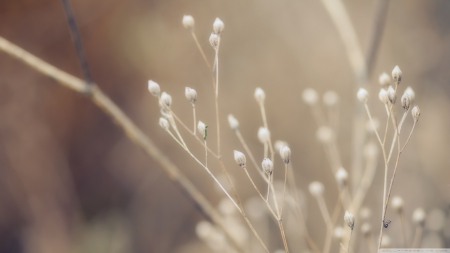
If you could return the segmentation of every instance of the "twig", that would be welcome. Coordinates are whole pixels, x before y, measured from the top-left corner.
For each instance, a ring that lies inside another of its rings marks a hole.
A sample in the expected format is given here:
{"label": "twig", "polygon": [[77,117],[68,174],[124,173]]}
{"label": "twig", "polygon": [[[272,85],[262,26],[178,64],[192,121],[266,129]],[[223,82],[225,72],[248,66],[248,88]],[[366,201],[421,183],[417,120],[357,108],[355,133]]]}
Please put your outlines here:
{"label": "twig", "polygon": [[228,230],[225,222],[218,212],[195,186],[156,146],[125,114],[119,107],[96,86],[90,89],[84,81],[63,71],[53,66],[31,54],[1,37],[0,38],[0,50],[21,61],[37,71],[52,78],[62,85],[75,91],[83,94],[90,93],[88,97],[108,115],[112,118],[117,125],[123,130],[130,140],[143,149],[160,167],[167,175],[170,180],[174,182],[179,189],[189,198],[206,218],[212,221],[225,232],[226,236],[234,246],[242,252],[247,252],[239,244],[234,237]]}

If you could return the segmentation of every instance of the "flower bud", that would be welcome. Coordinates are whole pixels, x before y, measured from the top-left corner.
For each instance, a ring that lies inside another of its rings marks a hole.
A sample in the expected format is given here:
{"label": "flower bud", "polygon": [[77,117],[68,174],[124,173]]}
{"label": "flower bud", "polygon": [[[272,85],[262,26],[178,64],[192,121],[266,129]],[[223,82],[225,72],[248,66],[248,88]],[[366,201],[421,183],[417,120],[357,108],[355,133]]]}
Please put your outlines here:
{"label": "flower bud", "polygon": [[302,96],[303,101],[308,105],[314,105],[316,104],[318,100],[318,96],[317,92],[313,89],[312,88],[308,88],[303,91]]}
{"label": "flower bud", "polygon": [[360,102],[367,103],[368,99],[368,94],[367,90],[366,90],[362,88],[360,88],[357,93],[357,97]]}
{"label": "flower bud", "polygon": [[394,104],[395,104],[396,100],[396,92],[392,86],[389,86],[389,87],[387,91],[388,98],[391,103]]}
{"label": "flower bud", "polygon": [[397,196],[393,197],[393,198],[391,202],[391,205],[394,210],[400,213],[403,211],[403,207],[404,203],[402,198],[398,196]]}
{"label": "flower bud", "polygon": [[254,96],[256,100],[259,104],[263,104],[265,100],[266,96],[264,90],[262,90],[262,89],[258,87],[255,91]]}
{"label": "flower bud", "polygon": [[362,232],[364,236],[368,236],[371,232],[372,229],[370,224],[366,222],[362,224],[361,228],[361,232]]}
{"label": "flower bud", "polygon": [[165,104],[168,108],[170,108],[172,103],[172,97],[168,94],[165,92],[164,91],[161,95],[161,102]]}
{"label": "flower bud", "polygon": [[379,98],[382,103],[387,104],[389,101],[388,94],[386,90],[382,88],[381,90],[380,88],[379,97]]}
{"label": "flower bud", "polygon": [[273,172],[273,162],[268,158],[264,158],[262,162],[262,167],[265,173],[271,175]]}
{"label": "flower bud", "polygon": [[318,197],[323,195],[324,191],[324,185],[320,182],[316,181],[309,183],[309,190],[312,196],[313,195],[314,197]]}
{"label": "flower bud", "polygon": [[388,86],[390,83],[391,79],[389,75],[387,73],[383,72],[379,77],[379,84],[382,86]]}
{"label": "flower bud", "polygon": [[354,215],[348,211],[346,211],[344,216],[344,220],[348,227],[350,227],[353,231],[355,221],[354,219]]}
{"label": "flower bud", "polygon": [[425,211],[421,208],[417,208],[413,213],[412,219],[415,224],[418,225],[423,225],[425,221],[426,216]]}
{"label": "flower bud", "polygon": [[330,91],[325,92],[323,96],[323,102],[326,106],[331,107],[336,106],[339,102],[339,97],[337,93],[333,91],[330,90]]}
{"label": "flower bud", "polygon": [[183,26],[190,31],[193,32],[195,24],[194,18],[192,16],[188,15],[184,15],[182,21]]}
{"label": "flower bud", "polygon": [[334,132],[330,127],[326,126],[322,126],[317,130],[316,135],[317,139],[321,142],[323,143],[327,143],[331,142],[334,138]]}
{"label": "flower bud", "polygon": [[268,129],[264,127],[260,127],[258,131],[258,138],[261,143],[264,144],[268,142],[270,138],[270,133]]}
{"label": "flower bud", "polygon": [[405,93],[408,93],[410,97],[411,101],[411,103],[413,103],[415,99],[415,94],[414,90],[410,87],[407,87],[406,91],[405,89]]}
{"label": "flower bud", "polygon": [[398,85],[400,84],[402,77],[402,72],[399,67],[398,65],[396,66],[395,66],[392,72],[392,77],[395,83]]}
{"label": "flower bud", "polygon": [[213,24],[213,30],[215,34],[219,35],[223,32],[224,28],[224,23],[218,18],[216,18]]}
{"label": "flower bud", "polygon": [[161,117],[159,120],[159,124],[164,130],[168,131],[170,126],[170,125],[167,119]]}
{"label": "flower bud", "polygon": [[419,105],[415,105],[412,110],[412,112],[411,110],[412,116],[415,122],[417,122],[420,116],[420,110],[418,106]]}
{"label": "flower bud", "polygon": [[149,80],[148,83],[148,89],[150,93],[154,96],[159,96],[160,94],[160,86],[155,82],[151,80]]}
{"label": "flower bud", "polygon": [[402,106],[406,112],[407,111],[408,111],[410,107],[411,103],[410,95],[409,94],[405,92],[401,98],[401,102]]}
{"label": "flower bud", "polygon": [[196,102],[197,98],[197,94],[195,90],[189,87],[185,87],[185,95],[188,101],[193,104]]}
{"label": "flower bud", "polygon": [[197,128],[199,132],[203,137],[205,133],[206,126],[202,121],[199,121],[197,125]]}
{"label": "flower bud", "polygon": [[232,130],[238,130],[239,127],[239,123],[237,119],[231,114],[229,114],[228,117],[228,122]]}
{"label": "flower bud", "polygon": [[234,150],[234,158],[237,163],[241,168],[245,168],[246,166],[246,156],[241,152]]}
{"label": "flower bud", "polygon": [[210,43],[212,47],[216,50],[217,50],[220,40],[219,36],[217,34],[213,33],[211,33],[209,40]]}
{"label": "flower bud", "polygon": [[340,226],[336,226],[333,232],[334,239],[335,238],[339,240],[341,240],[343,238],[344,232],[343,228]]}
{"label": "flower bud", "polygon": [[336,181],[338,182],[339,186],[345,186],[347,184],[348,180],[348,175],[347,171],[343,168],[339,168],[335,175]]}
{"label": "flower bud", "polygon": [[289,146],[287,142],[279,140],[275,141],[274,147],[276,152],[280,152],[283,147],[285,146]]}
{"label": "flower bud", "polygon": [[291,151],[289,147],[288,146],[284,146],[284,147],[280,149],[280,155],[282,159],[284,162],[284,163],[288,164],[290,161]]}

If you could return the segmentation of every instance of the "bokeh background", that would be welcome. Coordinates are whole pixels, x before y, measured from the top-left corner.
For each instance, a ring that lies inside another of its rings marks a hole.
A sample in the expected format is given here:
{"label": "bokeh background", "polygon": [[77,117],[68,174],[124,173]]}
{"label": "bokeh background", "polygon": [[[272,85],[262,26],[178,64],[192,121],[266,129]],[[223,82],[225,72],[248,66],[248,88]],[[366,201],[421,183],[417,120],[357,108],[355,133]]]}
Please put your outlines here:
{"label": "bokeh background", "polygon": [[[338,139],[344,165],[350,168],[352,124],[355,84],[342,42],[332,22],[320,1],[307,0],[257,1],[226,1],[79,0],[71,2],[94,80],[195,184],[215,206],[225,196],[217,190],[212,179],[158,126],[159,112],[157,100],[147,92],[147,80],[152,79],[173,96],[173,109],[189,126],[193,124],[190,106],[184,97],[185,85],[198,91],[197,118],[211,126],[210,146],[215,148],[214,99],[210,74],[189,33],[180,23],[184,14],[195,17],[197,35],[209,59],[213,59],[213,51],[208,41],[214,19],[219,16],[225,23],[220,52],[220,101],[223,156],[243,200],[255,196],[255,191],[233,160],[232,150],[242,148],[226,122],[226,115],[232,113],[240,120],[242,133],[260,160],[263,155],[256,134],[262,123],[258,106],[253,97],[254,88],[261,87],[267,92],[266,109],[273,140],[287,140],[291,146],[298,185],[304,192],[308,228],[318,244],[322,246],[325,227],[315,201],[307,192],[307,184],[317,179],[325,184],[327,203],[331,210],[337,197],[334,180],[321,146],[315,138],[316,125],[308,108],[301,100],[301,92],[309,86],[321,93],[334,89],[340,96],[340,127]],[[64,87],[0,51],[0,252],[212,252],[195,235],[195,225],[204,218],[149,157],[126,137],[119,127],[87,98]],[[449,247],[450,155],[450,119],[450,2],[445,0],[396,0],[390,2],[385,28],[368,88],[372,113],[385,123],[384,108],[378,100],[378,75],[399,65],[403,72],[401,91],[408,85],[414,89],[423,114],[402,159],[393,193],[405,199],[405,217],[409,221],[414,208],[423,207],[427,212],[438,210],[447,217],[445,228],[426,247]],[[61,0],[1,0],[0,5],[0,35],[53,65],[76,76],[82,77]],[[366,50],[374,16],[375,1],[345,0],[345,4],[362,45]],[[380,165],[365,204],[374,211],[373,226],[378,229],[383,172]],[[391,234],[394,246],[400,246],[399,223],[393,219]],[[282,246],[275,226],[274,237],[269,237],[271,250]],[[184,132],[195,154],[203,158],[201,147]],[[407,223],[408,237],[412,240],[413,224]],[[212,171],[220,176],[217,164],[210,162]],[[405,128],[413,126],[409,116]],[[264,189],[262,180],[257,184]],[[388,210],[388,217],[395,214]]]}

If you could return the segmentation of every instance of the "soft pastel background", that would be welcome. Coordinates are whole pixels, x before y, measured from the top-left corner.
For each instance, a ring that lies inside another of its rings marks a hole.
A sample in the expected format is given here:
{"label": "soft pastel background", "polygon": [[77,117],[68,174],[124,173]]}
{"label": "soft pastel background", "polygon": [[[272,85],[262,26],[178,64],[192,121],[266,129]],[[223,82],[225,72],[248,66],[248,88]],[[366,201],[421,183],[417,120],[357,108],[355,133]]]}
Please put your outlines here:
{"label": "soft pastel background", "polygon": [[[210,75],[189,33],[181,24],[183,14],[193,15],[196,21],[196,34],[212,62],[213,51],[208,42],[214,19],[219,16],[225,24],[220,54],[220,107],[224,160],[234,178],[241,197],[247,200],[256,193],[232,157],[232,149],[243,149],[226,123],[226,115],[232,113],[240,120],[242,133],[260,161],[263,152],[255,134],[262,122],[253,94],[255,87],[262,87],[267,93],[266,109],[273,139],[282,139],[290,142],[297,181],[305,194],[308,228],[318,244],[322,246],[325,227],[315,201],[307,192],[307,185],[315,179],[324,182],[329,209],[333,208],[337,195],[333,177],[320,144],[315,139],[316,125],[308,109],[301,100],[301,92],[307,87],[313,87],[321,93],[331,89],[340,95],[341,120],[338,141],[344,165],[350,168],[352,121],[355,83],[339,35],[320,1],[309,0],[251,1],[231,1],[71,0],[94,80],[149,136],[168,157],[188,176],[213,204],[218,204],[224,195],[217,191],[213,181],[158,125],[159,111],[156,99],[147,92],[147,79],[153,79],[174,97],[173,109],[190,127],[192,120],[190,106],[184,97],[184,86],[190,86],[198,91],[197,118],[211,126],[210,146],[215,148],[214,99]],[[195,236],[195,224],[204,218],[142,150],[134,145],[113,122],[88,99],[58,84],[0,51],[0,252],[211,252]],[[385,29],[369,86],[371,111],[385,123],[384,107],[378,101],[378,74],[399,65],[404,75],[400,90],[411,85],[416,92],[416,102],[421,106],[422,116],[402,159],[393,193],[404,197],[408,236],[412,240],[411,214],[416,207],[422,207],[428,212],[437,208],[447,215],[450,196],[450,132],[450,2],[446,0],[396,0],[390,2]],[[1,0],[0,5],[0,35],[57,67],[79,77],[81,73],[61,2],[57,0]],[[364,50],[367,46],[374,13],[374,1],[344,0]],[[365,203],[374,212],[373,225],[378,229],[381,200],[382,170],[380,166]],[[429,247],[450,247],[449,219],[445,231],[437,233]],[[388,216],[394,222],[387,233],[394,239],[393,246],[401,246],[398,217],[389,209]],[[272,250],[282,245],[274,225],[269,244]],[[203,158],[202,148],[184,132],[195,154]],[[211,162],[212,172],[220,174],[215,162]],[[412,122],[409,116],[405,128],[410,129]],[[257,184],[264,189],[262,180]]]}

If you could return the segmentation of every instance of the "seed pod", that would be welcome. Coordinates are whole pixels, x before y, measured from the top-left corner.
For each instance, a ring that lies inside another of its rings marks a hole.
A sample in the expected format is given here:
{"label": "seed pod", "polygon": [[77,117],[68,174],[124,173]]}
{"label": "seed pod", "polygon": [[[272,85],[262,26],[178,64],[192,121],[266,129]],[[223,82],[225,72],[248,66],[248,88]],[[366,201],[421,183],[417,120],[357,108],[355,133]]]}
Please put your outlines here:
{"label": "seed pod", "polygon": [[408,111],[410,107],[411,103],[411,99],[409,94],[405,92],[402,97],[401,100],[402,107],[403,107],[405,111]]}
{"label": "seed pod", "polygon": [[392,72],[392,77],[394,81],[397,85],[399,85],[402,79],[402,72],[399,67],[398,65],[396,66],[395,66]]}
{"label": "seed pod", "polygon": [[269,175],[271,175],[273,172],[273,162],[268,158],[264,158],[262,162],[262,167],[265,173]]}
{"label": "seed pod", "polygon": [[215,34],[219,35],[223,32],[224,28],[224,23],[218,18],[216,18],[213,24],[213,30]]}
{"label": "seed pod", "polygon": [[386,90],[382,88],[381,90],[380,88],[379,97],[379,98],[382,103],[387,104],[389,101],[388,94]]}
{"label": "seed pod", "polygon": [[237,163],[241,168],[245,168],[246,166],[246,157],[242,152],[238,151],[235,150],[234,153],[234,158]]}
{"label": "seed pod", "polygon": [[239,121],[231,114],[229,114],[228,117],[228,122],[232,130],[238,130],[239,128]]}
{"label": "seed pod", "polygon": [[[165,92],[164,91],[161,95],[160,101],[164,104],[169,108],[171,107],[172,101],[172,97],[168,94]],[[161,105],[161,108],[165,109],[163,105]]]}
{"label": "seed pod", "polygon": [[393,198],[391,202],[392,208],[396,211],[400,213],[403,211],[403,207],[404,203],[402,198],[398,196],[397,196],[393,197]]}
{"label": "seed pod", "polygon": [[291,151],[289,147],[288,146],[284,146],[284,147],[280,149],[280,155],[282,159],[284,162],[284,163],[288,164],[290,161]]}
{"label": "seed pod", "polygon": [[196,102],[197,98],[197,94],[195,90],[189,87],[185,87],[185,95],[188,101],[193,104]]}
{"label": "seed pod", "polygon": [[255,91],[254,96],[256,100],[259,104],[263,104],[265,100],[266,96],[264,90],[262,90],[262,89],[258,87]]}
{"label": "seed pod", "polygon": [[309,183],[309,190],[312,196],[313,195],[314,197],[318,197],[323,195],[324,191],[324,185],[320,182],[316,181]]}
{"label": "seed pod", "polygon": [[151,80],[149,80],[148,83],[148,89],[150,93],[154,96],[159,96],[160,94],[160,86],[155,82]]}
{"label": "seed pod", "polygon": [[194,31],[195,22],[193,17],[189,15],[184,15],[183,18],[182,23],[185,28],[192,32]]}
{"label": "seed pod", "polygon": [[318,100],[318,96],[317,92],[313,89],[312,88],[308,88],[304,90],[302,94],[302,98],[303,100],[306,104],[311,106],[316,104]]}
{"label": "seed pod", "polygon": [[345,186],[347,184],[348,180],[348,175],[347,171],[343,168],[339,168],[335,175],[335,177],[340,187],[341,186]]}
{"label": "seed pod", "polygon": [[413,213],[412,219],[415,224],[419,225],[423,225],[425,221],[426,216],[425,211],[421,208],[417,208]]}
{"label": "seed pod", "polygon": [[260,127],[258,131],[258,138],[261,143],[264,144],[268,142],[270,138],[270,133],[268,129],[264,127]]}
{"label": "seed pod", "polygon": [[388,98],[391,103],[394,104],[395,104],[396,100],[396,93],[395,89],[391,86],[390,85],[387,91]]}
{"label": "seed pod", "polygon": [[417,122],[419,120],[420,114],[420,110],[418,106],[419,105],[415,105],[412,110],[412,112],[411,110],[412,116],[415,122]]}
{"label": "seed pod", "polygon": [[407,87],[406,91],[405,89],[405,93],[408,93],[410,97],[411,101],[411,103],[413,103],[415,99],[415,94],[414,90],[410,87]]}
{"label": "seed pod", "polygon": [[357,97],[360,102],[367,103],[368,99],[368,94],[367,90],[366,90],[362,88],[360,88],[357,93]]}
{"label": "seed pod", "polygon": [[391,79],[389,75],[387,73],[383,72],[379,77],[379,84],[382,86],[388,86],[390,83]]}
{"label": "seed pod", "polygon": [[347,226],[351,228],[353,231],[355,221],[354,219],[354,215],[348,211],[346,211],[344,217],[344,221],[346,222]]}
{"label": "seed pod", "polygon": [[216,50],[217,50],[220,40],[219,36],[217,34],[213,33],[210,36],[209,41],[212,47]]}
{"label": "seed pod", "polygon": [[159,120],[159,124],[164,130],[168,131],[170,127],[170,125],[167,119],[161,117]]}
{"label": "seed pod", "polygon": [[199,121],[197,125],[197,128],[200,134],[204,135],[205,134],[206,126],[202,121]]}

